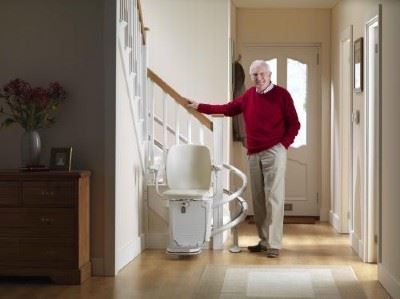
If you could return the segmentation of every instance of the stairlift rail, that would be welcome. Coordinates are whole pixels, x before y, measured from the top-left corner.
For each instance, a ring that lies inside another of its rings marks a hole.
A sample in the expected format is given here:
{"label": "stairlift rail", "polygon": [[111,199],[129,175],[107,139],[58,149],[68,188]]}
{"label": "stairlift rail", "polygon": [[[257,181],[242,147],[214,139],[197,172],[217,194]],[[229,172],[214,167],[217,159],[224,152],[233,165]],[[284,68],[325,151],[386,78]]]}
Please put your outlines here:
{"label": "stairlift rail", "polygon": [[239,203],[241,208],[239,213],[228,223],[219,227],[213,228],[211,234],[213,236],[222,232],[229,229],[233,228],[243,221],[247,214],[248,204],[241,196],[247,186],[247,178],[245,174],[234,166],[227,164],[223,164],[221,167],[217,166],[213,166],[214,170],[218,171],[222,170],[222,166],[224,168],[231,171],[242,179],[242,185],[234,192],[228,191],[230,190],[223,189],[223,192],[229,196],[226,199],[213,203],[213,208],[215,208],[228,203],[236,199]]}
{"label": "stairlift rail", "polygon": [[216,202],[213,203],[213,208],[215,208],[225,204],[235,199],[241,195],[243,193],[247,186],[247,178],[245,174],[237,168],[231,165],[227,164],[223,164],[222,167],[218,166],[213,166],[214,170],[219,171],[223,169],[223,168],[227,169],[231,171],[242,179],[242,186],[232,193],[233,192],[228,191],[229,197],[226,199]]}
{"label": "stairlift rail", "polygon": [[[248,204],[242,197],[238,196],[235,199],[239,201],[240,206],[240,210],[238,214],[228,223],[220,227],[212,229],[212,236],[213,236],[226,230],[233,228],[242,222],[245,218],[247,214]],[[225,189],[224,188],[224,192],[230,192],[226,194],[232,194],[231,192]]]}

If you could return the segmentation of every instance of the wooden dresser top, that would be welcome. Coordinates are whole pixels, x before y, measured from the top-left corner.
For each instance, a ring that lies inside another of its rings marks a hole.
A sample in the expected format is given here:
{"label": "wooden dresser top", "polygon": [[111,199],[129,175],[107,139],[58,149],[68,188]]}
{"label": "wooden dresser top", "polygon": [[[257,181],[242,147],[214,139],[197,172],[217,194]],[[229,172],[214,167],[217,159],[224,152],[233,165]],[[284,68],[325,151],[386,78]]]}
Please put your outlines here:
{"label": "wooden dresser top", "polygon": [[11,178],[27,178],[25,179],[34,178],[50,178],[48,177],[57,178],[76,178],[90,176],[92,172],[85,170],[63,171],[52,171],[54,170],[46,171],[24,171],[16,169],[3,169],[5,170],[0,169],[0,179]]}

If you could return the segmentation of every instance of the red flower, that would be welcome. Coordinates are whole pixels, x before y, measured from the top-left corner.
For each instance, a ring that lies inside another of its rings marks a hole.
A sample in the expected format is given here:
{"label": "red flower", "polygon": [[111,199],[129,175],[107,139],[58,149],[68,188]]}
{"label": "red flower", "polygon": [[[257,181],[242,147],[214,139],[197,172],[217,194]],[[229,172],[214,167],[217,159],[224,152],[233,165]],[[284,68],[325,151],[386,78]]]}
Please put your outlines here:
{"label": "red flower", "polygon": [[0,89],[0,98],[4,98],[7,105],[11,113],[5,112],[4,107],[0,106],[0,115],[3,114],[9,117],[2,122],[1,126],[7,126],[15,122],[20,124],[25,130],[33,130],[44,127],[47,127],[54,123],[54,117],[50,114],[57,109],[59,104],[66,98],[66,92],[58,82],[52,82],[47,89],[40,87],[32,88],[30,84],[20,79],[15,79],[6,84],[3,89],[2,93]]}

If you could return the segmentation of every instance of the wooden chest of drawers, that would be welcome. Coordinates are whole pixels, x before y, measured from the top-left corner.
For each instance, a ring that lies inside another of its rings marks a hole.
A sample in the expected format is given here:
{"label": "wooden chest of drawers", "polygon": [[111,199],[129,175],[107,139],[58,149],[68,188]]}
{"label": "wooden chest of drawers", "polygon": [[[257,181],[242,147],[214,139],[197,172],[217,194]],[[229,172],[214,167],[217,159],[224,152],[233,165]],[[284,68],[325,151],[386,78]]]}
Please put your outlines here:
{"label": "wooden chest of drawers", "polygon": [[89,182],[90,172],[86,171],[57,172],[53,171],[43,172],[0,171],[0,276],[49,276],[54,282],[64,284],[78,284],[91,276],[91,268],[89,254]]}

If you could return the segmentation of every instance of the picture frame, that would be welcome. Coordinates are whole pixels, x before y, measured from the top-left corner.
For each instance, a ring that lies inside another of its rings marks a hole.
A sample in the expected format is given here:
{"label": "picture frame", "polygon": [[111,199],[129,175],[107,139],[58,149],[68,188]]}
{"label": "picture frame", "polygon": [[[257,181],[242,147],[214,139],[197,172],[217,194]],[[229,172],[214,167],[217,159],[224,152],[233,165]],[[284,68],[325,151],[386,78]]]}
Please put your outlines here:
{"label": "picture frame", "polygon": [[361,37],[354,41],[354,64],[353,68],[354,72],[353,88],[354,92],[362,92],[363,90],[363,74],[364,70],[363,55],[363,37]]}
{"label": "picture frame", "polygon": [[51,148],[50,163],[50,167],[48,167],[52,170],[59,170],[70,171],[71,169],[72,151],[72,147],[58,147],[56,148]]}

